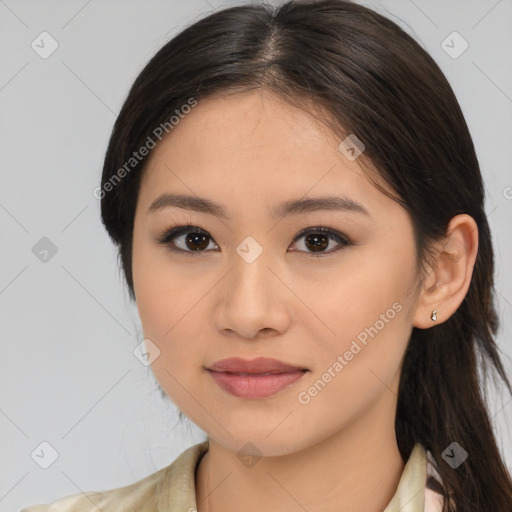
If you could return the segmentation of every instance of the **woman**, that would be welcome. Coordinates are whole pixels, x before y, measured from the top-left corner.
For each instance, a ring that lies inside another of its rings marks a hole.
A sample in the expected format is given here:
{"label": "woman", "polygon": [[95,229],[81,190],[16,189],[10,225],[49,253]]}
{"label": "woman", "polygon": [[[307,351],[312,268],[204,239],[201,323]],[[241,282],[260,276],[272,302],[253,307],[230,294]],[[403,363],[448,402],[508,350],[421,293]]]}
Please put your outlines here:
{"label": "woman", "polygon": [[207,433],[209,439],[184,451],[171,465],[128,487],[68,496],[49,505],[28,507],[25,512],[102,510],[231,512],[235,510],[412,512],[509,510],[512,502],[512,482],[496,443],[479,378],[479,364],[493,368],[512,392],[494,338],[498,323],[493,303],[493,252],[483,204],[483,183],[471,137],[452,89],[431,57],[394,23],[363,6],[340,0],[291,1],[276,8],[250,5],[226,9],[198,21],[167,43],[138,76],[120,113],[107,150],[100,190],[102,220],[117,246],[131,297],[136,302],[144,331],[146,356],[163,390],[185,415]]}

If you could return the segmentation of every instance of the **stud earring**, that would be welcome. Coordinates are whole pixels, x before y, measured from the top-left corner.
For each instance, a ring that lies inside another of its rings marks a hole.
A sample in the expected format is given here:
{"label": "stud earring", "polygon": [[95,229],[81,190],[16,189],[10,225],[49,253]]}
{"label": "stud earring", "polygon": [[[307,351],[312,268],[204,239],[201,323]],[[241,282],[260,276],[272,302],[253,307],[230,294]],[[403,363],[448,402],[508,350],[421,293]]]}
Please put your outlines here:
{"label": "stud earring", "polygon": [[431,320],[434,322],[438,321],[437,320],[437,310],[433,310],[430,316]]}

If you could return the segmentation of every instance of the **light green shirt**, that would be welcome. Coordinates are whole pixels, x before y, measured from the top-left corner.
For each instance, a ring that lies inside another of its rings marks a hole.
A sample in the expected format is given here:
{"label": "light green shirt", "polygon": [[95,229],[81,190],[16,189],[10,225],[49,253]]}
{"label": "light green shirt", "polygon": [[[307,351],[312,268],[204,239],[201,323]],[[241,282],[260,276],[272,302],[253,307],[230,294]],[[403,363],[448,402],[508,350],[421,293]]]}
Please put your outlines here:
{"label": "light green shirt", "polygon": [[[81,493],[65,497],[47,505],[33,505],[19,512],[190,512],[196,512],[195,487],[195,474],[198,463],[208,449],[208,440],[186,449],[168,466],[131,485],[106,491]],[[434,473],[438,476],[433,464],[427,457],[427,453],[418,442],[414,447],[405,466],[395,493],[391,500],[383,512],[442,512],[442,502],[438,494],[426,487],[427,478]]]}

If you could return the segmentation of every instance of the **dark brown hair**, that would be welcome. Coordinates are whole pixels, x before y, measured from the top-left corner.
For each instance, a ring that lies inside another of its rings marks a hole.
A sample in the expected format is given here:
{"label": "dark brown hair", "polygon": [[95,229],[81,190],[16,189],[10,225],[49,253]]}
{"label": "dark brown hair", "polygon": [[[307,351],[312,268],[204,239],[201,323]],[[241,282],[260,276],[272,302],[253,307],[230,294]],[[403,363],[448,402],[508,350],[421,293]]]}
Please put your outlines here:
{"label": "dark brown hair", "polygon": [[[266,87],[294,105],[318,105],[317,113],[324,109],[341,137],[354,133],[366,146],[360,160],[370,162],[413,219],[419,264],[426,269],[431,242],[442,239],[451,217],[464,212],[474,218],[479,228],[479,248],[470,288],[460,307],[448,320],[427,330],[414,328],[403,361],[395,425],[400,454],[406,461],[415,442],[419,442],[434,455],[444,487],[444,511],[503,511],[512,509],[512,481],[498,449],[486,401],[487,370],[500,377],[512,394],[494,338],[499,324],[494,305],[494,265],[490,233],[485,213],[483,183],[471,136],[455,95],[439,67],[412,37],[390,20],[365,7],[344,0],[290,1],[277,7],[266,5],[246,5],[217,11],[192,24],[163,46],[138,75],[117,118],[105,157],[102,180],[101,207],[102,220],[112,240],[119,246],[119,256],[131,297],[135,300],[131,263],[133,222],[138,191],[146,157],[126,167],[133,153],[153,139],[158,126],[169,126],[170,116],[185,105],[217,93]],[[455,470],[445,463],[441,453],[454,441],[466,450],[470,456]]]}

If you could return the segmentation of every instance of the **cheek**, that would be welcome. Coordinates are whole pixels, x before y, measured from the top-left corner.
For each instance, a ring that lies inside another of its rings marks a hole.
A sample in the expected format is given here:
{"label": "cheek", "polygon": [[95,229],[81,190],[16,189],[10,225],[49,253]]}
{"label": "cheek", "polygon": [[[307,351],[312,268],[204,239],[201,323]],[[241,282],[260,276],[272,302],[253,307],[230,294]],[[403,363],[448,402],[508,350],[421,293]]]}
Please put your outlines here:
{"label": "cheek", "polygon": [[139,273],[137,305],[141,321],[144,338],[150,339],[160,352],[151,365],[151,369],[161,387],[172,401],[182,410],[188,411],[190,396],[186,391],[191,388],[190,383],[194,381],[194,373],[199,371],[201,360],[201,354],[197,352],[197,344],[193,341],[199,339],[199,333],[194,331],[200,323],[192,321],[192,312],[186,313],[192,306],[184,303],[189,301],[186,293],[165,279],[154,279],[154,273],[159,270],[153,266]]}
{"label": "cheek", "polygon": [[[138,312],[141,321],[144,338],[150,339],[161,351],[150,367],[163,388],[173,401],[181,403],[178,382],[189,382],[192,373],[200,368],[202,360],[200,350],[201,332],[204,328],[205,313],[200,300],[207,291],[195,277],[189,276],[182,266],[178,268],[170,263],[163,250],[137,244],[134,236],[133,270],[134,286],[136,294]],[[198,362],[195,366],[186,362]],[[202,315],[202,322],[198,315]]]}
{"label": "cheek", "polygon": [[414,257],[405,254],[401,257],[382,259],[370,248],[366,251],[359,251],[345,261],[338,271],[334,272],[327,286],[323,286],[323,293],[317,295],[318,299],[314,304],[315,308],[324,315],[328,324],[337,335],[345,339],[354,337],[376,323],[378,331],[387,330],[391,324],[397,324],[404,316],[403,311],[409,310],[414,298],[411,292],[415,279]]}
{"label": "cheek", "polygon": [[303,413],[318,417],[336,410],[336,418],[329,426],[336,429],[349,423],[369,409],[382,398],[386,401],[392,400],[397,393],[399,371],[402,359],[410,334],[410,325],[405,308],[398,302],[363,300],[363,295],[352,298],[358,307],[354,308],[358,315],[352,314],[352,307],[347,308],[347,312],[339,314],[334,328],[337,335],[317,340],[314,371],[307,382],[298,389],[296,395],[297,403],[304,407]]}
{"label": "cheek", "polygon": [[[158,347],[167,360],[174,361],[176,356],[181,355],[176,353],[186,345],[189,351],[193,349],[193,343],[188,343],[189,339],[197,338],[192,330],[198,323],[190,321],[193,315],[193,303],[191,294],[184,293],[183,289],[176,285],[180,280],[172,280],[168,282],[165,278],[154,279],[155,268],[153,268],[145,281],[143,272],[139,274],[140,279],[137,292],[137,307],[142,326],[144,337],[152,340]],[[175,342],[179,340],[187,340],[187,344]]]}
{"label": "cheek", "polygon": [[135,229],[134,234],[132,261],[132,269],[134,286],[137,307],[144,331],[145,337],[163,339],[178,321],[181,308],[188,294],[184,288],[183,278],[178,275],[176,269],[169,262],[165,250],[155,245],[152,241],[148,240]]}
{"label": "cheek", "polygon": [[379,377],[386,383],[390,381],[400,364],[411,333],[413,308],[415,297],[412,291],[416,274],[414,252],[410,250],[385,259],[375,258],[374,254],[359,252],[356,261],[349,261],[340,278],[331,281],[328,289],[330,293],[325,294],[311,306],[331,329],[331,335],[321,336],[317,341],[320,367],[317,371],[321,374],[331,368],[331,373],[343,374],[357,385],[371,385],[369,379],[375,381]]}

